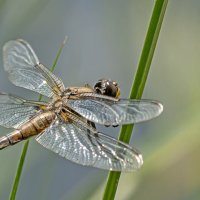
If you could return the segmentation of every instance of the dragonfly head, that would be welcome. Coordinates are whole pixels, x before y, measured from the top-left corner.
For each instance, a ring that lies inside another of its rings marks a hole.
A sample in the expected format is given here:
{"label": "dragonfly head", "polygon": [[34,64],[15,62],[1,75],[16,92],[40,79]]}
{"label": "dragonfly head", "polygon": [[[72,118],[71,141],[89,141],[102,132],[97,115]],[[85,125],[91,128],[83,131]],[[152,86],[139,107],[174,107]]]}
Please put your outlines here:
{"label": "dragonfly head", "polygon": [[95,84],[94,89],[95,91],[100,94],[105,95],[116,98],[119,97],[120,93],[120,89],[117,82],[116,81],[112,81],[107,79],[101,79]]}

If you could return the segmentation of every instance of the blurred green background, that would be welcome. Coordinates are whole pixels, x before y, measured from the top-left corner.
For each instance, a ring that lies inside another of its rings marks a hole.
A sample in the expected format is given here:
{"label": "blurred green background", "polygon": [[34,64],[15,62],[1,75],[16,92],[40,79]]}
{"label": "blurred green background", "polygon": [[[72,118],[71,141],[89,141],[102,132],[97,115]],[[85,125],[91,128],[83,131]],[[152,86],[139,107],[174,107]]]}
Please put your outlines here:
{"label": "blurred green background", "polygon": [[[195,200],[200,199],[200,178],[199,174],[200,164],[200,66],[200,0],[177,0],[169,2],[147,82],[143,98],[156,99],[161,101],[164,105],[164,112],[159,118],[135,126],[131,144],[140,149],[144,158],[144,164],[140,171],[133,173],[122,173],[116,197],[117,200],[130,200],[134,199],[141,200],[151,199],[158,200]],[[52,65],[61,43],[67,34],[68,41],[59,60],[55,74],[61,77],[66,86],[74,85],[79,86],[88,83],[92,85],[100,78],[110,78],[118,81],[122,91],[122,97],[127,97],[137,65],[148,25],[152,11],[154,1],[136,0],[131,1],[111,0],[98,1],[94,0],[77,1],[69,0],[52,1],[42,0],[38,1],[34,0],[0,0],[0,43],[1,49],[6,41],[18,38],[22,38],[28,41],[36,52],[42,63],[48,67]],[[108,172],[92,168],[80,166],[63,159],[39,145],[32,138],[29,148],[18,193],[17,200],[56,200],[69,200],[101,199]],[[0,152],[0,200],[8,199],[23,145],[21,143]],[[24,89],[13,86],[8,80],[7,75],[3,70],[2,53],[0,59],[0,90],[31,99],[37,99],[38,95]],[[99,127],[99,130],[117,137],[119,129]],[[12,130],[1,128],[0,134],[4,135]]]}

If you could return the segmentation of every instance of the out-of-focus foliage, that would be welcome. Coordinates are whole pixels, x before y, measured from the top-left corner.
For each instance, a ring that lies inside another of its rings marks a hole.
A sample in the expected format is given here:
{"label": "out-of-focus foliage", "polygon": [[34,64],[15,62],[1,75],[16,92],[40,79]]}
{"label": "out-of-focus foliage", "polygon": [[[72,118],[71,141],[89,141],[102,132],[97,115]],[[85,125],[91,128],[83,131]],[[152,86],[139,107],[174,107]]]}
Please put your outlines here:
{"label": "out-of-focus foliage", "polygon": [[[116,199],[175,199],[194,200],[200,198],[199,189],[200,185],[199,174],[200,161],[199,157],[200,149],[199,123],[200,119],[200,81],[199,76],[200,72],[199,63],[200,47],[199,42],[200,28],[199,23],[200,11],[200,2],[195,0],[190,1],[184,0],[180,1],[170,1],[168,7],[153,60],[151,69],[143,97],[157,99],[164,103],[164,112],[159,118],[136,126],[134,133],[132,144],[142,151],[144,158],[144,164],[141,170],[135,173],[122,175]],[[63,51],[57,67],[55,73],[61,77],[66,85],[82,85],[86,83],[94,84],[97,79],[104,77],[114,79],[118,81],[122,91],[122,97],[126,97],[130,88],[133,74],[136,68],[153,5],[153,1],[138,0],[132,1],[108,0],[98,1],[92,0],[80,1],[45,1],[5,0],[0,2],[0,47],[8,40],[18,38],[26,39],[32,45],[41,61],[47,66],[51,66],[61,43],[67,34],[69,39],[67,44]],[[79,166],[63,159],[43,148],[32,139],[30,145],[18,193],[17,199],[46,199],[50,200],[59,199],[99,199],[104,191],[99,188],[107,178],[107,172],[96,169]],[[0,152],[0,199],[8,199],[9,194],[21,151],[22,143]],[[31,99],[37,99],[38,95],[14,86],[9,82],[6,74],[3,70],[2,53],[0,53],[0,90],[16,94]],[[119,129],[107,129],[103,127],[97,127],[105,132],[115,136]],[[4,135],[11,130],[0,128],[0,134]]]}

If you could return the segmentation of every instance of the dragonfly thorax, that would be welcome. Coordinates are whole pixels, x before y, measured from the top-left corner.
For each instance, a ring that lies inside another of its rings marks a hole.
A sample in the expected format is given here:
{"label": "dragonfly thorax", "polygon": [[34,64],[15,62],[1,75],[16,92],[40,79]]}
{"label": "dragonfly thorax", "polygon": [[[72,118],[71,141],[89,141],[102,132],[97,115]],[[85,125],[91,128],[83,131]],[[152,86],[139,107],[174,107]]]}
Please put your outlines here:
{"label": "dragonfly thorax", "polygon": [[56,111],[58,113],[59,113],[63,106],[63,103],[62,99],[57,99],[57,100],[53,102],[52,107],[52,109]]}
{"label": "dragonfly thorax", "polygon": [[67,99],[78,99],[81,94],[86,93],[94,93],[94,90],[92,88],[88,87],[68,87],[68,89],[67,87],[63,93],[62,98],[66,103]]}

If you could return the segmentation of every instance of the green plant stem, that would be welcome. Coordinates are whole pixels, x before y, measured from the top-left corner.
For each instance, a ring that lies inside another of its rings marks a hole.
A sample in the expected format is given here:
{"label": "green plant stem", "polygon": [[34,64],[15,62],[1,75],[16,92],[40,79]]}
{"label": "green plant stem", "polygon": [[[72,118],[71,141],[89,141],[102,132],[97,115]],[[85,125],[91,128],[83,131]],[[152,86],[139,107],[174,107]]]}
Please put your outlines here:
{"label": "green plant stem", "polygon": [[16,195],[20,179],[22,170],[23,169],[23,165],[26,155],[29,143],[29,140],[27,140],[24,145],[23,149],[22,150],[20,161],[17,169],[16,175],[13,186],[12,191],[10,196],[10,200],[15,200]]}
{"label": "green plant stem", "polygon": [[[29,144],[29,140],[27,140],[24,145],[22,151],[19,163],[17,169],[16,175],[14,180],[12,189],[10,195],[10,200],[15,200],[19,184],[23,168]],[[67,40],[67,38],[66,36],[57,54],[56,59],[55,59],[53,64],[50,70],[52,72],[53,72],[56,66],[57,62],[59,58],[63,48]],[[42,97],[41,93],[38,98],[39,101],[41,101]]]}
{"label": "green plant stem", "polygon": [[[133,84],[131,90],[129,98],[134,99],[139,99],[143,96],[142,95],[148,74],[153,56],[162,23],[166,9],[168,1],[169,0],[156,0],[155,3],[148,30],[146,36],[142,52]],[[115,197],[121,172],[110,172],[108,178],[106,186],[104,191],[103,200],[113,200]],[[134,125],[124,125],[121,130],[120,132],[119,139],[120,140],[124,142],[129,143]]]}

